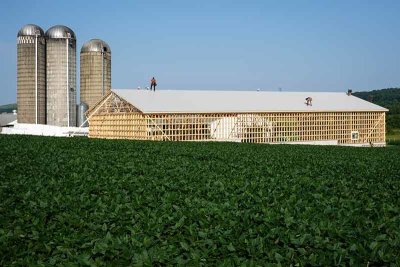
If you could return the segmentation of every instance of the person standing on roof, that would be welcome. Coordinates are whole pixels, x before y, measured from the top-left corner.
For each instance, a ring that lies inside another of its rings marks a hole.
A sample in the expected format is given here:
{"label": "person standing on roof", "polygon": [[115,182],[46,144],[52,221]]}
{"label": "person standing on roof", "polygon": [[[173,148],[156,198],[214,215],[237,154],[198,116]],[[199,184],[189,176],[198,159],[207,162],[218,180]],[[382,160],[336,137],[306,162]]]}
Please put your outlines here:
{"label": "person standing on roof", "polygon": [[308,97],[304,100],[306,100],[306,105],[308,106],[312,106],[312,98],[310,97]]}
{"label": "person standing on roof", "polygon": [[153,77],[151,80],[151,85],[150,89],[151,91],[154,87],[154,92],[157,85],[156,79]]}

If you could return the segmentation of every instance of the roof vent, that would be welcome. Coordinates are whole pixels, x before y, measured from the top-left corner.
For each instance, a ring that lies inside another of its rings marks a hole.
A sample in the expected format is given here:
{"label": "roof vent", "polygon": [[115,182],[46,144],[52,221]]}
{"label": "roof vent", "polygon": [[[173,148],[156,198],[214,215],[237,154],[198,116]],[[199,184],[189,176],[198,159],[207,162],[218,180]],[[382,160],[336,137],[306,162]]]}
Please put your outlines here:
{"label": "roof vent", "polygon": [[350,96],[352,95],[352,89],[348,89],[347,95]]}

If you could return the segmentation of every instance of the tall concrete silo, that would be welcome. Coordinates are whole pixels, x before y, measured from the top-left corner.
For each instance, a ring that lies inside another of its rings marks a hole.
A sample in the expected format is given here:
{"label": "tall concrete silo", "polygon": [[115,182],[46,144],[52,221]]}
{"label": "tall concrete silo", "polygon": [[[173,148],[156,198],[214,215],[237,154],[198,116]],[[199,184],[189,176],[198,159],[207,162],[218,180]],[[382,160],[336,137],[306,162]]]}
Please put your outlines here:
{"label": "tall concrete silo", "polygon": [[22,27],[17,34],[17,105],[18,107],[17,120],[19,123],[46,124],[46,45],[44,35],[44,31],[38,26],[33,24],[29,24]]}
{"label": "tall concrete silo", "polygon": [[80,101],[86,103],[90,108],[95,104],[106,94],[111,90],[111,49],[107,43],[99,39],[92,39],[84,44],[81,49],[80,56]]}
{"label": "tall concrete silo", "polygon": [[60,25],[56,25],[46,31],[46,64],[47,96],[47,124],[59,126],[76,126],[76,37],[74,32],[68,27]]}

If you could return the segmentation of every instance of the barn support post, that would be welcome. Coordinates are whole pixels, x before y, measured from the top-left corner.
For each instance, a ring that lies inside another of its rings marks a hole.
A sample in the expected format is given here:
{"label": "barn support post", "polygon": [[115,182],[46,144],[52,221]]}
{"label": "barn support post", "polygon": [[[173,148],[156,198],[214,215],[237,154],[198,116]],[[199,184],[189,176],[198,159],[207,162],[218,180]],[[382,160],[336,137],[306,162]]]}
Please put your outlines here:
{"label": "barn support post", "polygon": [[[383,139],[385,143],[385,112],[383,112],[378,118],[375,123],[373,127],[368,131],[368,135],[367,136],[364,140],[365,143],[371,143],[370,138],[370,137],[374,131],[376,131],[378,126],[383,122]],[[382,133],[379,134],[382,135]]]}
{"label": "barn support post", "polygon": [[155,127],[159,129],[162,134],[162,136],[163,136],[169,140],[167,141],[171,141],[171,140],[165,133],[158,125],[151,117],[150,115],[145,115],[145,118],[151,121],[155,126]]}

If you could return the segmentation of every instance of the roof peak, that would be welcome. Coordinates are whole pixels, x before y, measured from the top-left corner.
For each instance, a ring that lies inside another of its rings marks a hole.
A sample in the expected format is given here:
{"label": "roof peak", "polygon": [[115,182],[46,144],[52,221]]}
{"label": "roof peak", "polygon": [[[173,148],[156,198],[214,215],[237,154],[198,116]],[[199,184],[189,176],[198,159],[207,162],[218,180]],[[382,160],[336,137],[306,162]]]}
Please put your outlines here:
{"label": "roof peak", "polygon": [[[347,92],[336,91],[334,92],[330,91],[326,92],[322,91],[284,91],[256,90],[247,90],[243,89],[231,90],[224,90],[218,89],[214,90],[210,89],[195,89],[191,90],[183,89],[160,89],[162,90],[157,90],[156,93],[159,92],[194,92],[215,93],[213,92],[221,93],[225,93],[223,92],[230,93],[268,93],[287,94],[285,93],[294,94],[301,94],[305,93],[310,94],[347,94]],[[139,88],[141,89],[135,88],[114,88],[110,90],[119,90],[134,91],[147,92],[151,92],[151,91],[144,88]]]}

